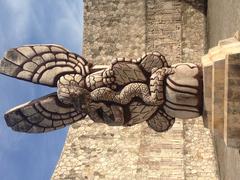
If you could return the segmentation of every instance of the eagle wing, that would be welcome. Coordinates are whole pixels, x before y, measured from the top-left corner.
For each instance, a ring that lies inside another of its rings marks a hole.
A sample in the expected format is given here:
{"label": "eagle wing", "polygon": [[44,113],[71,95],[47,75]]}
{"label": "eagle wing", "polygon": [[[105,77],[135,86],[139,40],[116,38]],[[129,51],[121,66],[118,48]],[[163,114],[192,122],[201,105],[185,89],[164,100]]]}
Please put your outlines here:
{"label": "eagle wing", "polygon": [[76,112],[73,106],[64,104],[59,101],[55,92],[46,96],[40,98],[19,106],[7,112],[4,117],[8,126],[12,128],[13,130],[22,132],[33,133],[42,133],[62,128],[79,120],[80,120],[86,116],[86,114],[82,112]]}
{"label": "eagle wing", "polygon": [[89,73],[89,68],[88,63],[85,59],[78,55],[69,51],[60,45],[49,44],[43,45],[31,45],[23,46],[15,48],[8,50],[3,58],[0,62],[0,73],[5,75],[32,82],[37,84],[41,84],[46,85],[52,87],[56,87],[57,81],[59,77],[65,74],[72,73],[76,73],[80,74],[84,76]]}

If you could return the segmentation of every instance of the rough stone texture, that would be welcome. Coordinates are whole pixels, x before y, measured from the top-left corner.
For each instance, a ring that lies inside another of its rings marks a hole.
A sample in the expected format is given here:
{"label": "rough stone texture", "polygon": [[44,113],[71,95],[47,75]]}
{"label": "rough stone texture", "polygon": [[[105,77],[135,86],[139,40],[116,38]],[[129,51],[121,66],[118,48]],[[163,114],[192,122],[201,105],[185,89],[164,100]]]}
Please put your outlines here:
{"label": "rough stone texture", "polygon": [[240,92],[239,94],[240,84],[239,68],[240,64],[240,53],[236,54],[230,54],[226,59],[226,73],[225,86],[227,87],[227,91],[224,98],[225,98],[225,102],[224,121],[224,137],[225,143],[229,146],[233,147],[240,148],[240,123],[239,119],[240,113],[239,109],[240,103]]}
{"label": "rough stone texture", "polygon": [[221,60],[219,60],[213,63],[213,71],[212,76],[213,74],[213,79],[212,90],[212,110],[213,128],[211,129],[213,133],[217,133],[221,136],[223,137],[224,129],[224,88],[225,84],[223,80],[224,80],[225,73],[225,60],[223,59]]}
{"label": "rough stone texture", "polygon": [[201,56],[205,53],[206,49],[206,16],[205,18],[206,12],[206,8],[207,0],[183,0],[182,3],[182,22],[183,20],[182,27],[182,62],[186,62],[199,63],[201,59]]}
{"label": "rough stone texture", "polygon": [[[185,178],[188,179],[218,179],[218,170],[216,160],[215,151],[213,145],[212,137],[210,131],[204,127],[202,118],[194,118],[196,119],[185,120],[183,121],[184,143],[184,156]],[[206,47],[206,23],[205,19],[206,7],[206,0],[183,0],[183,11],[182,18],[183,16],[182,39],[182,62],[193,62],[198,63],[205,51]]]}
{"label": "rough stone texture", "polygon": [[238,0],[220,0],[222,1],[216,0],[209,0],[208,3],[208,44],[209,48],[216,46],[219,40],[225,39],[231,37],[236,31],[240,29],[240,10],[239,12],[240,6],[240,1]]}
{"label": "rough stone texture", "polygon": [[219,179],[218,174],[217,164],[212,136],[209,130],[203,127],[203,122],[202,118],[199,118],[195,119],[189,119],[184,121],[184,143],[185,147],[184,150],[184,154],[185,178],[188,179],[204,179],[202,180],[209,179],[213,180],[215,179]]}
{"label": "rough stone texture", "polygon": [[110,62],[113,58],[119,57],[123,57],[136,58],[141,55],[145,52],[145,1],[141,0],[135,1],[137,0],[107,0],[99,1],[89,0],[85,0],[85,9],[84,14],[85,18],[84,27],[84,49],[83,51],[86,59],[91,60],[100,64],[106,64]]}
{"label": "rough stone texture", "polygon": [[69,132],[61,159],[58,165],[54,175],[53,179],[116,179],[122,179],[125,177],[129,177],[129,179],[133,179],[136,173],[137,169],[138,157],[140,142],[141,126],[136,126],[132,128],[110,127],[106,125],[83,121],[83,122],[74,125],[70,128]]}
{"label": "rough stone texture", "polygon": [[[58,169],[55,173],[53,179],[79,179],[83,178],[90,179],[139,179],[159,177],[183,179],[184,172],[183,169],[183,159],[182,148],[183,144],[182,133],[182,123],[177,123],[173,129],[166,133],[160,134],[155,132],[147,127],[146,124],[127,128],[117,127],[110,127],[106,125],[101,125],[88,122],[81,122],[83,123],[71,127],[64,149],[64,153],[62,154],[62,158],[57,167]],[[173,164],[170,167],[169,164]]]}
{"label": "rough stone texture", "polygon": [[238,180],[240,176],[240,170],[239,172],[240,166],[240,160],[239,149],[228,147],[226,145],[223,139],[218,136],[215,136],[215,147],[216,149],[218,162],[219,168],[220,179],[223,180]]}
{"label": "rough stone texture", "polygon": [[[183,140],[182,121],[177,120],[174,125],[170,130],[165,133],[160,134],[153,131],[144,124],[142,126],[140,138],[140,144],[138,157],[137,170],[135,177],[128,179],[155,179],[153,180],[162,179],[184,179],[184,169]],[[127,179],[129,177],[124,177]]]}
{"label": "rough stone texture", "polygon": [[[218,80],[218,83],[214,84],[221,87],[214,87],[216,92],[223,94],[221,88],[224,84],[224,108],[220,107],[224,113],[221,114],[224,115],[224,121],[219,121],[219,117],[215,118],[212,114],[212,125],[218,125],[213,121],[217,120],[219,125],[220,122],[221,128],[223,132],[220,134],[214,130],[214,136],[216,149],[219,168],[221,179],[239,179],[239,169],[240,165],[239,162],[240,158],[239,153],[239,114],[239,87],[235,87],[239,85],[239,57],[240,47],[239,36],[239,32],[237,32],[234,37],[219,41],[218,46],[210,49],[207,55],[202,58],[203,66],[212,66],[214,61],[218,61],[224,58],[225,69],[225,73],[222,69],[222,74],[224,74],[224,79],[221,80],[213,76],[212,82]],[[213,130],[220,126],[215,126],[217,127],[212,127]],[[212,100],[213,104],[215,101],[213,98]],[[214,65],[213,68],[217,68]],[[208,75],[204,73],[204,76]],[[226,145],[230,146],[232,147],[227,147]],[[214,98],[214,96],[211,97]],[[220,98],[217,99],[220,100]]]}
{"label": "rough stone texture", "polygon": [[203,69],[203,74],[208,74],[208,76],[204,76],[203,78],[204,86],[204,94],[203,114],[204,126],[210,129],[212,128],[212,66],[208,65],[210,66],[204,66]]}
{"label": "rough stone texture", "polygon": [[199,117],[202,113],[202,99],[203,101],[202,94],[202,74],[201,70],[197,65],[189,63],[180,63],[170,66],[174,68],[175,73],[170,75],[166,78],[166,86],[165,91],[166,101],[163,107],[166,113],[174,117],[186,119]]}
{"label": "rough stone texture", "polygon": [[182,29],[182,5],[181,1],[175,0],[146,0],[146,9],[147,7],[146,16],[146,51],[158,51],[163,53],[170,64],[174,63],[179,62],[182,56],[182,46],[181,48],[182,41],[181,37]]}
{"label": "rough stone texture", "polygon": [[[70,127],[68,135],[61,157],[54,173],[52,179],[194,179],[198,178],[203,179],[218,179],[217,175],[214,152],[212,145],[211,136],[208,130],[204,129],[202,119],[198,118],[190,121],[177,119],[172,129],[165,133],[157,133],[146,126],[146,123],[127,128],[119,127],[111,127],[104,125],[83,121]],[[112,58],[122,56],[133,58],[142,54],[146,51],[161,51],[171,63],[184,62],[194,59],[194,62],[200,62],[200,58],[203,54],[204,50],[205,35],[204,26],[203,1],[153,0],[122,0],[121,1],[107,0],[103,1],[85,0],[85,33],[84,52],[86,57],[98,63],[108,63]],[[185,21],[188,17],[192,20]],[[188,31],[190,36],[186,35]],[[183,31],[186,31],[185,36]]]}

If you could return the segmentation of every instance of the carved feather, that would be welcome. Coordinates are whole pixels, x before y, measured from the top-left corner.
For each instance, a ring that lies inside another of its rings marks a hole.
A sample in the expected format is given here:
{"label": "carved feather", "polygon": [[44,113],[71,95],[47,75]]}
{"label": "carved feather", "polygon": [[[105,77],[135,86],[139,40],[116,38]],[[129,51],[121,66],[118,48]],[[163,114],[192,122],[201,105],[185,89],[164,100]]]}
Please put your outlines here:
{"label": "carved feather", "polygon": [[49,86],[56,87],[56,84],[59,77],[67,73],[78,73],[82,75],[87,75],[89,72],[88,65],[87,61],[78,55],[70,52],[62,46],[56,45],[29,45],[27,46],[23,46],[16,48],[11,49],[7,51],[0,63],[0,73],[9,76],[28,81],[35,83]]}
{"label": "carved feather", "polygon": [[160,109],[159,109],[155,115],[151,118],[148,120],[147,121],[149,127],[158,132],[164,132],[170,129],[173,125],[175,121],[175,118],[170,116]]}
{"label": "carved feather", "polygon": [[50,131],[65,127],[65,126],[73,123],[85,117],[87,115],[84,113],[76,112],[72,106],[61,103],[58,99],[56,92],[48,95],[19,106],[9,111],[5,114],[5,118],[7,125],[16,131],[31,133],[41,133]]}
{"label": "carved feather", "polygon": [[142,59],[140,61],[140,65],[146,72],[151,73],[151,71],[153,68],[157,68],[159,69],[163,67],[168,67],[168,64],[165,58],[161,53],[157,52],[152,52],[154,53],[149,53],[142,57]]}
{"label": "carved feather", "polygon": [[115,83],[119,85],[124,85],[129,83],[138,82],[144,82],[146,81],[146,77],[144,75],[142,71],[137,64],[132,63],[128,62],[118,62],[112,66],[112,69],[114,73],[115,77]]}
{"label": "carved feather", "polygon": [[135,102],[130,103],[129,108],[130,115],[129,116],[130,119],[127,125],[132,125],[137,124],[143,122],[147,120],[155,113],[158,108],[158,106],[149,106],[140,102],[133,101]]}

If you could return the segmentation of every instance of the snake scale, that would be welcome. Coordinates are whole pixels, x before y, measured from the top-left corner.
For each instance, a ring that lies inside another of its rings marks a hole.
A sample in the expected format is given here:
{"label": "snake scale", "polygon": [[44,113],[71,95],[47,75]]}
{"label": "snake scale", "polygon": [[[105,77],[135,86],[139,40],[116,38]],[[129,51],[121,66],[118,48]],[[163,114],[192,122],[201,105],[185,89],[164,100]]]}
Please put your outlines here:
{"label": "snake scale", "polygon": [[161,69],[154,69],[152,70],[152,74],[150,78],[150,89],[147,84],[143,83],[131,83],[127,85],[120,91],[115,91],[110,88],[106,87],[97,88],[91,92],[91,96],[94,101],[112,101],[116,103],[123,104],[128,104],[134,97],[138,97],[142,99],[146,104],[151,105],[160,106],[164,102],[163,95],[163,83],[164,77],[168,74],[174,73],[172,72],[174,71],[170,68],[163,68]]}

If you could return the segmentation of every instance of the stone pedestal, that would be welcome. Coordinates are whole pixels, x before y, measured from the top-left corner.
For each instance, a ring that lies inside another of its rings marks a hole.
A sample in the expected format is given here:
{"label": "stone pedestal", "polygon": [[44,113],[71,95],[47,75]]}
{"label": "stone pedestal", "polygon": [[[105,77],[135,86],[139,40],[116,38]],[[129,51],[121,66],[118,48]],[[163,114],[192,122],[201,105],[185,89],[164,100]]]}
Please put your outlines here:
{"label": "stone pedestal", "polygon": [[240,43],[239,32],[237,32],[234,37],[219,42],[217,47],[210,49],[207,55],[202,58],[203,69],[204,87],[204,110],[203,114],[205,126],[211,129],[214,135],[222,137],[224,141],[227,146],[236,148],[240,148],[240,84]]}

